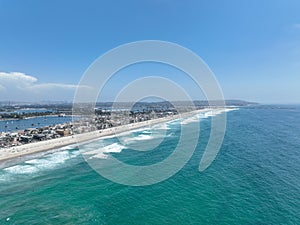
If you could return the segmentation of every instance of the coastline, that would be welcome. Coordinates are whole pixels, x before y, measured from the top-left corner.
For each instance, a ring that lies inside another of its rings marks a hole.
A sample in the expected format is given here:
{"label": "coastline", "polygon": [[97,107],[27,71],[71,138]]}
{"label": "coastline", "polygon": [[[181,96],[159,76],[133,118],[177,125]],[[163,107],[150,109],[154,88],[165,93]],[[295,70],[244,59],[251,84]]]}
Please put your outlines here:
{"label": "coastline", "polygon": [[102,130],[100,130],[64,137],[48,140],[26,144],[24,145],[7,148],[0,149],[0,163],[18,158],[25,156],[34,154],[42,152],[46,152],[51,150],[61,148],[69,145],[78,144],[89,141],[95,140],[100,138],[118,134],[129,131],[155,124],[163,123],[181,118],[189,117],[196,115],[200,113],[204,113],[213,110],[211,109],[201,109],[176,115],[155,119],[145,121],[141,122],[128,124],[114,127]]}

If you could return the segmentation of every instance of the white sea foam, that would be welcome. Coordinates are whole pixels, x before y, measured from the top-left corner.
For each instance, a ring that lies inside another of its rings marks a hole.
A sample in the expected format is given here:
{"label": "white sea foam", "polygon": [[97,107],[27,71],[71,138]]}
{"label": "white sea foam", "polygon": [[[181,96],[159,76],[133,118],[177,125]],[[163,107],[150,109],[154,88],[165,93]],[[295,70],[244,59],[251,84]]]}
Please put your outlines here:
{"label": "white sea foam", "polygon": [[94,158],[103,159],[107,159],[108,157],[108,155],[101,152],[99,153],[94,155],[88,158],[90,159]]}
{"label": "white sea foam", "polygon": [[135,129],[118,134],[119,137],[123,137],[128,135],[129,134],[136,133],[140,133],[149,134],[153,133],[153,130],[166,130],[170,129],[166,123],[158,123],[160,124],[151,125],[144,127]]}
{"label": "white sea foam", "polygon": [[208,117],[206,118],[215,116],[220,113],[217,113],[219,112],[214,111],[210,111],[205,113],[205,117]]}
{"label": "white sea foam", "polygon": [[101,148],[104,144],[103,144],[105,139],[100,139],[102,140],[98,140],[91,142],[90,142],[86,144],[81,145],[80,147],[80,151],[85,154],[85,153],[93,151],[93,150]]}
{"label": "white sea foam", "polygon": [[67,145],[69,146],[61,147],[60,150],[69,150],[73,149],[77,147],[77,145]]}
{"label": "white sea foam", "polygon": [[191,116],[193,117],[186,118],[181,121],[181,124],[184,124],[182,125],[194,122],[199,122],[200,120],[201,119],[196,116]]}
{"label": "white sea foam", "polygon": [[169,130],[170,128],[167,123],[160,123],[162,124],[157,124],[152,126],[152,129],[159,130]]}
{"label": "white sea foam", "polygon": [[225,112],[231,112],[229,111],[239,110],[239,108],[225,108],[223,109],[217,109],[211,110],[205,113],[206,118],[207,117],[211,117],[221,114]]}
{"label": "white sea foam", "polygon": [[203,119],[210,117],[216,116],[225,112],[228,112],[240,109],[238,108],[226,108],[222,109],[213,109],[203,113],[203,112],[199,114],[186,118],[183,118],[181,122],[182,125],[194,122],[197,122]]}
{"label": "white sea foam", "polygon": [[29,174],[34,173],[38,171],[38,168],[34,166],[30,165],[14,165],[16,166],[9,167],[4,169],[4,171],[14,174]]}
{"label": "white sea foam", "polygon": [[152,134],[152,131],[150,130],[145,130],[141,132],[144,134]]}
{"label": "white sea foam", "polygon": [[[25,161],[25,164],[22,164],[13,166],[3,169],[6,172],[12,174],[31,174],[36,173],[43,170],[52,169],[64,163],[65,163],[66,160],[77,157],[80,153],[80,151],[72,151],[74,152],[66,151],[58,151],[60,152],[55,152],[44,156],[40,158],[33,159]],[[4,175],[0,177],[0,181],[2,179]]]}
{"label": "white sea foam", "polygon": [[126,147],[117,143],[113,143],[113,144],[106,146],[103,148],[103,152],[106,153],[111,153],[115,152],[113,153],[118,153],[122,151],[122,150]]}
{"label": "white sea foam", "polygon": [[226,112],[232,111],[239,110],[239,108],[235,107],[231,108],[226,108],[225,111]]}
{"label": "white sea foam", "polygon": [[128,142],[133,142],[138,141],[149,140],[154,138],[156,138],[152,135],[141,134],[135,137],[127,138],[121,141]]}
{"label": "white sea foam", "polygon": [[87,156],[90,156],[90,158],[99,158],[106,159],[108,157],[108,153],[120,153],[123,149],[127,148],[126,147],[118,143],[114,143],[109,145],[95,149],[95,148],[89,151],[85,151],[83,154]]}
{"label": "white sea foam", "polygon": [[67,160],[75,157],[78,155],[77,150],[76,153],[72,153],[68,151],[59,151],[61,152],[56,152],[45,156],[42,158],[29,160],[25,162],[25,163],[33,165],[40,169],[47,168],[52,168],[58,165],[63,163]]}

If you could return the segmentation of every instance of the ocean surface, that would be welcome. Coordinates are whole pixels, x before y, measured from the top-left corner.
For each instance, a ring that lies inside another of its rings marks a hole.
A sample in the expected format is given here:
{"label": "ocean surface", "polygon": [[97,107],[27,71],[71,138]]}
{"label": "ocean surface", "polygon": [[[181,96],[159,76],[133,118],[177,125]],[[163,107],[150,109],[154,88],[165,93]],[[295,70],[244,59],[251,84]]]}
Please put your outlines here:
{"label": "ocean surface", "polygon": [[[118,184],[104,178],[97,173],[86,163],[77,147],[69,146],[26,161],[0,170],[0,224],[158,224],[264,224],[300,224],[300,106],[259,106],[255,107],[243,108],[227,113],[227,129],[223,144],[214,162],[204,172],[199,172],[198,166],[209,137],[211,117],[202,116],[201,120],[191,119],[181,124],[200,123],[201,130],[197,147],[192,157],[180,171],[168,179],[154,185],[135,187]],[[148,165],[161,161],[170,155],[178,142],[181,121],[177,120],[161,126],[167,131],[163,142],[153,151],[138,152],[128,148],[116,138],[111,137],[82,145],[79,150],[92,150],[102,146],[102,161],[109,157],[115,157],[124,162],[134,165]],[[137,143],[148,140],[151,133],[146,129],[141,129],[127,134],[121,139]]]}

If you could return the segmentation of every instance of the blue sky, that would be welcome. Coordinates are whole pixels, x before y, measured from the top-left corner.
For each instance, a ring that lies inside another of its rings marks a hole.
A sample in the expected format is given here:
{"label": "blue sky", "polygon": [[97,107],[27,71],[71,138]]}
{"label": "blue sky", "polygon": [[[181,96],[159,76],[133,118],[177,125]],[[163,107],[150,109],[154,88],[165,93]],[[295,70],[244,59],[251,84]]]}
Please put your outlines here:
{"label": "blue sky", "polygon": [[[266,103],[300,103],[300,1],[296,0],[260,1],[256,0],[200,1],[159,0],[115,1],[18,1],[0,0],[0,101],[7,100],[72,100],[74,90],[85,70],[95,59],[109,50],[123,44],[134,41],[154,39],[174,42],[190,49],[200,56],[209,66],[217,78],[223,90],[226,99],[241,99]],[[117,89],[121,84],[110,82],[111,89]],[[132,71],[127,75],[129,80],[136,76]],[[109,100],[113,97],[108,93],[103,100]],[[178,78],[177,83],[185,83],[184,78]],[[174,71],[170,70],[170,77]]]}

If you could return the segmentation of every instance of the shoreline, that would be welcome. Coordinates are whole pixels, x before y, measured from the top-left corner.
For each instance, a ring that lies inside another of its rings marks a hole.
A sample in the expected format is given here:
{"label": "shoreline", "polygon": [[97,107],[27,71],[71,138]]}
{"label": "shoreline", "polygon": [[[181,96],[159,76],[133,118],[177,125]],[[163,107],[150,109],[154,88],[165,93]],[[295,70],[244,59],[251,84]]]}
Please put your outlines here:
{"label": "shoreline", "polygon": [[204,113],[213,110],[211,109],[201,109],[176,115],[160,118],[145,121],[141,122],[128,124],[114,127],[102,130],[93,131],[85,133],[64,137],[48,140],[31,143],[13,147],[0,149],[0,163],[7,161],[38,153],[45,152],[55,149],[61,148],[66,146],[75,144],[78,145],[82,143],[95,140],[101,138],[126,132],[134,130],[140,128],[156,124],[163,123],[178,119],[192,116],[196,115],[200,113]]}

